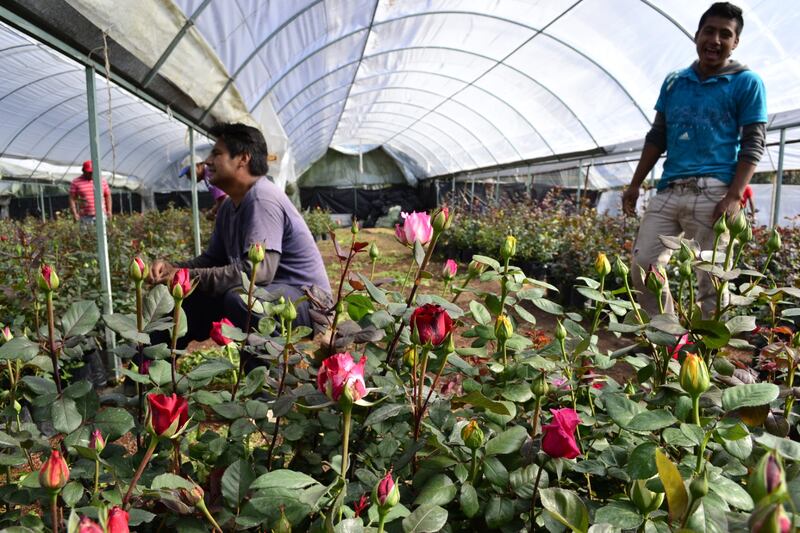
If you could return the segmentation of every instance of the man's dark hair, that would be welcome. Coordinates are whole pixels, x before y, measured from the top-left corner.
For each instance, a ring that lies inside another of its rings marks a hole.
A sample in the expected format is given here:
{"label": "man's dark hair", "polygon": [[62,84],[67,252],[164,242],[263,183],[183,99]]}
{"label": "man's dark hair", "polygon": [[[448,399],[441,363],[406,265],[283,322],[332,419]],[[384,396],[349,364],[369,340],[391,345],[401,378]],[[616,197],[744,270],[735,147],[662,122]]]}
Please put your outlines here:
{"label": "man's dark hair", "polygon": [[736,35],[739,36],[742,32],[744,23],[741,8],[738,7],[728,2],[716,2],[710,6],[708,10],[701,16],[698,26],[698,32],[702,29],[708,17],[718,17],[736,21]]}
{"label": "man's dark hair", "polygon": [[209,133],[218,139],[223,141],[231,157],[243,154],[248,154],[250,158],[248,167],[251,175],[256,176],[265,176],[269,170],[267,161],[268,149],[264,136],[258,129],[241,123],[222,123],[209,128]]}

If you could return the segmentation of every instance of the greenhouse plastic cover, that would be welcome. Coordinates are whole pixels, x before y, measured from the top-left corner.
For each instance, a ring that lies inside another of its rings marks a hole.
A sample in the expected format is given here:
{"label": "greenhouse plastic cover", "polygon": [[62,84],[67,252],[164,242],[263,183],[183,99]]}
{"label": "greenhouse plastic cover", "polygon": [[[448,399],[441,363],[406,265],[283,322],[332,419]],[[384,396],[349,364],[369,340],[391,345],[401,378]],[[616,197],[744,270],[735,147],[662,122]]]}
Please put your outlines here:
{"label": "greenhouse plastic cover", "polygon": [[[272,0],[67,0],[70,5],[147,65],[154,66],[189,18],[194,22],[159,72],[221,121],[244,115],[262,127],[279,157],[272,172],[280,180],[294,180],[332,147],[347,152],[381,146],[396,159],[411,180],[584,151],[606,152],[608,147],[640,141],[648,129],[661,82],[668,72],[688,66],[696,57],[692,37],[701,14],[710,3],[691,0],[538,0]],[[12,75],[0,85],[0,112],[11,121],[0,134],[4,154],[70,164],[86,157],[85,101],[79,94],[83,72],[60,74],[52,53],[19,49],[21,35],[5,26],[0,31],[3,71]],[[740,1],[746,24],[733,58],[746,63],[765,80],[771,126],[796,124],[800,107],[800,11],[783,0]],[[171,176],[171,165],[186,155],[185,129],[112,87],[112,127],[116,143],[116,169],[155,189],[186,187]],[[629,179],[633,163],[626,162],[617,169],[589,170],[589,186],[604,187]],[[798,144],[789,144],[784,168],[798,167]],[[777,149],[773,146],[763,165],[774,169]],[[103,163],[110,168],[107,137]]]}

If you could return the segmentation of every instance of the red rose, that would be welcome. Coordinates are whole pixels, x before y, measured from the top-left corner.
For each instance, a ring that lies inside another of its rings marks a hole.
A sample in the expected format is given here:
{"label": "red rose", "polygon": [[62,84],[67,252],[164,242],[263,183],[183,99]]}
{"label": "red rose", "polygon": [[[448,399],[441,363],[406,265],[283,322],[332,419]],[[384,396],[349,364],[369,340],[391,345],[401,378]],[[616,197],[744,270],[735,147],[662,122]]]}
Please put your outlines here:
{"label": "red rose", "polygon": [[419,338],[419,343],[424,345],[429,343],[434,346],[438,346],[444,342],[453,329],[453,323],[451,317],[441,306],[433,304],[426,304],[415,309],[411,316],[410,321],[412,332],[416,331]]}
{"label": "red rose", "polygon": [[580,419],[575,411],[570,408],[563,408],[561,409],[550,409],[553,416],[551,423],[543,426],[543,433],[542,448],[550,457],[557,458],[563,457],[569,459],[574,458],[581,454],[575,439],[574,433],[580,421]]}
{"label": "red rose", "polygon": [[52,450],[51,454],[47,461],[43,464],[39,472],[39,479],[41,487],[55,491],[58,491],[65,486],[69,479],[70,472],[66,463],[58,450]]}
{"label": "red rose", "polygon": [[676,345],[672,348],[671,352],[671,358],[677,360],[682,348],[693,345],[694,343],[689,341],[689,334],[687,333],[678,338]]}
{"label": "red rose", "polygon": [[149,375],[149,369],[152,362],[152,360],[145,358],[143,358],[138,368],[138,370],[139,374],[144,375]]}
{"label": "red rose", "polygon": [[169,284],[170,291],[174,299],[184,299],[192,292],[192,283],[190,277],[189,270],[186,268],[181,268],[176,270]]}
{"label": "red rose", "polygon": [[41,267],[40,274],[37,281],[39,287],[44,293],[49,293],[59,288],[60,281],[54,269],[49,264],[43,264]]}
{"label": "red rose", "polygon": [[107,528],[107,533],[129,533],[129,513],[119,507],[114,506],[110,511],[109,510]]}
{"label": "red rose", "polygon": [[352,401],[359,401],[366,393],[364,374],[366,359],[363,355],[359,362],[355,363],[351,354],[346,352],[336,354],[324,360],[317,376],[318,389],[333,401],[338,401],[347,389]]}
{"label": "red rose", "polygon": [[105,533],[101,527],[96,523],[87,517],[83,517],[79,523],[79,528],[78,533]]}
{"label": "red rose", "polygon": [[147,397],[149,405],[149,425],[156,436],[170,438],[174,436],[180,429],[184,427],[188,420],[188,403],[185,399],[173,393],[169,396],[162,394],[149,394]]}
{"label": "red rose", "polygon": [[233,327],[233,323],[227,318],[222,318],[222,320],[217,322],[212,322],[211,327],[210,333],[210,337],[217,345],[221,346],[225,346],[233,341],[222,334],[222,326],[225,325]]}

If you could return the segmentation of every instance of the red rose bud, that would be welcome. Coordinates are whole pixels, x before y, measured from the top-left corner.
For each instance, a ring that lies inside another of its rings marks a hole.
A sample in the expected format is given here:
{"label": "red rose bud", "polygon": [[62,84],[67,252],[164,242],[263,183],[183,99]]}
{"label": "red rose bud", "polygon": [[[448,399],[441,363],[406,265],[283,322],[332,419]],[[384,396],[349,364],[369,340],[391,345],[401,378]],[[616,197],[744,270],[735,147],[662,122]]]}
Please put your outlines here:
{"label": "red rose bud", "polygon": [[129,533],[129,513],[121,508],[115,506],[109,511],[107,525],[107,533]]}
{"label": "red rose bud", "polygon": [[224,336],[222,332],[222,326],[225,325],[233,327],[233,323],[227,318],[223,318],[217,322],[212,322],[211,327],[210,333],[210,337],[217,345],[221,346],[225,346],[234,341]]}
{"label": "red rose bud", "polygon": [[45,292],[51,292],[57,290],[60,284],[60,281],[54,269],[49,265],[43,264],[40,271],[40,274],[37,281],[40,289]]}
{"label": "red rose bud", "polygon": [[447,338],[453,329],[453,323],[451,318],[444,308],[434,304],[426,304],[415,309],[410,318],[410,323],[412,330],[417,337],[418,342],[423,345],[428,344],[435,346],[441,345]]}
{"label": "red rose bud", "polygon": [[261,263],[265,257],[265,249],[261,243],[255,243],[251,245],[248,253],[248,257],[251,263],[254,265]]}
{"label": "red rose bud", "polygon": [[688,352],[680,369],[679,382],[681,386],[690,396],[695,397],[699,396],[709,388],[710,384],[710,376],[708,368],[703,358]]}
{"label": "red rose bud", "polygon": [[102,452],[105,447],[106,443],[105,439],[99,429],[95,429],[92,433],[89,442],[89,448],[96,450],[98,454]]}
{"label": "red rose bud", "polygon": [[756,504],[757,506],[760,501],[769,496],[774,497],[773,502],[782,499],[787,493],[787,487],[783,470],[779,461],[773,452],[769,452],[762,457],[752,472],[748,482],[748,491]]}
{"label": "red rose bud", "polygon": [[4,342],[7,342],[13,339],[13,335],[11,331],[9,326],[5,326],[1,331],[0,329],[0,339],[1,337]]}
{"label": "red rose bud", "polygon": [[499,314],[496,320],[494,332],[497,339],[502,343],[509,339],[513,334],[513,326],[508,316],[504,314]]}
{"label": "red rose bud", "polygon": [[561,409],[550,409],[553,416],[551,423],[542,427],[543,432],[542,447],[543,451],[553,458],[562,458],[572,459],[581,454],[574,434],[580,420],[576,412],[570,408],[563,408]]}
{"label": "red rose bud", "polygon": [[602,253],[598,253],[595,263],[595,269],[597,273],[600,277],[604,277],[608,275],[611,271],[611,265],[605,253],[600,252]]}
{"label": "red rose bud", "polygon": [[458,266],[456,262],[452,259],[448,259],[445,263],[442,270],[442,278],[446,281],[450,281],[454,279],[456,275]]}
{"label": "red rose bud", "polygon": [[666,283],[666,273],[663,266],[655,266],[651,265],[646,276],[645,281],[646,285],[651,292],[657,296],[661,294]]}
{"label": "red rose bud", "polygon": [[358,363],[355,363],[351,354],[346,352],[336,354],[324,360],[318,374],[317,379],[318,390],[323,393],[331,400],[337,402],[344,396],[346,400],[354,402],[360,400],[366,393],[366,389],[364,377],[364,369],[366,362],[366,358],[362,356]]}
{"label": "red rose bud", "polygon": [[147,276],[149,272],[149,267],[140,257],[136,256],[132,260],[130,264],[129,271],[129,276],[132,281],[137,282],[142,282]]}
{"label": "red rose bud", "polygon": [[59,491],[65,486],[69,479],[70,472],[66,463],[58,450],[52,450],[49,458],[42,466],[39,472],[39,481],[41,487],[54,491]]}
{"label": "red rose bud", "polygon": [[484,434],[476,420],[472,420],[461,429],[461,437],[465,445],[471,450],[477,450],[482,446],[484,439]]}
{"label": "red rose bud", "polygon": [[682,349],[687,346],[691,346],[695,343],[689,341],[689,334],[687,333],[678,338],[678,340],[674,347],[671,350],[670,354],[672,358],[677,360]]}
{"label": "red rose bud", "polygon": [[190,294],[192,290],[192,283],[190,277],[189,270],[186,268],[179,268],[175,273],[169,285],[170,291],[174,299],[178,300],[182,300]]}
{"label": "red rose bud", "polygon": [[171,438],[179,434],[188,422],[188,403],[185,399],[173,393],[169,396],[162,394],[148,394],[147,399],[149,404],[148,423],[148,429],[159,437]]}
{"label": "red rose bud", "polygon": [[103,529],[96,523],[87,517],[83,517],[80,521],[78,525],[78,533],[105,533]]}
{"label": "red rose bud", "polygon": [[399,503],[400,496],[398,488],[392,477],[390,470],[378,483],[373,490],[372,497],[373,503],[379,508],[379,512],[384,513]]}
{"label": "red rose bud", "polygon": [[793,531],[791,521],[784,511],[783,505],[779,504],[768,504],[759,506],[752,512],[749,522],[751,533],[789,533]]}
{"label": "red rose bud", "polygon": [[433,229],[436,233],[440,233],[448,229],[452,222],[452,217],[447,207],[443,207],[433,212],[432,218],[432,225]]}

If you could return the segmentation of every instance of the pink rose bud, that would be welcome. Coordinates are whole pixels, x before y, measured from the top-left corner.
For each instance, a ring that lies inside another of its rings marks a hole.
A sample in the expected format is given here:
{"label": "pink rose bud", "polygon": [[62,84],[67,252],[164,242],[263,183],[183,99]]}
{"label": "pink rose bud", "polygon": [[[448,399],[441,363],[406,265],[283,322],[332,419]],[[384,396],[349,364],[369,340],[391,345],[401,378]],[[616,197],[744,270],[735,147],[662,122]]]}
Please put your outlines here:
{"label": "pink rose bud", "polygon": [[13,335],[11,331],[9,326],[5,326],[0,332],[0,336],[4,342],[7,342],[13,339]]}
{"label": "pink rose bud", "polygon": [[78,533],[105,533],[103,529],[96,523],[87,517],[83,517],[80,521],[78,525]]}
{"label": "pink rose bud", "polygon": [[210,337],[217,345],[221,346],[225,346],[231,343],[233,341],[229,338],[225,337],[222,331],[222,326],[225,325],[233,327],[233,323],[227,318],[223,318],[217,322],[212,322],[211,327],[210,333]]}
{"label": "pink rose bud", "polygon": [[399,502],[400,497],[398,488],[393,478],[390,470],[377,484],[373,491],[372,498],[373,502],[379,509],[379,513],[385,513]]}
{"label": "pink rose bud", "polygon": [[133,282],[140,282],[144,280],[147,276],[149,272],[149,268],[147,265],[140,257],[137,256],[132,259],[129,269],[129,276]]}
{"label": "pink rose bud", "polygon": [[107,533],[130,533],[129,526],[129,513],[121,508],[115,506],[108,512]]}
{"label": "pink rose bud", "polygon": [[105,439],[99,429],[96,429],[92,432],[89,443],[89,448],[95,450],[99,453],[102,452],[105,447],[106,443]]}
{"label": "pink rose bud", "polygon": [[192,283],[190,277],[189,270],[186,268],[181,268],[176,271],[169,285],[170,291],[174,299],[178,300],[182,300],[190,294],[192,290]]}
{"label": "pink rose bud", "polygon": [[66,463],[58,450],[52,450],[50,457],[42,466],[39,472],[39,479],[41,487],[54,491],[59,491],[65,486],[69,479],[70,472]]}
{"label": "pink rose bud", "polygon": [[324,360],[317,377],[318,390],[323,393],[331,400],[337,402],[344,396],[350,401],[355,402],[362,398],[366,393],[366,389],[364,377],[364,369],[366,362],[366,358],[362,357],[357,364],[350,353],[345,352],[336,354]]}
{"label": "pink rose bud", "polygon": [[49,264],[43,264],[41,268],[39,277],[38,278],[38,285],[41,290],[47,293],[57,290],[60,284],[60,281],[54,269]]}
{"label": "pink rose bud", "polygon": [[448,259],[444,264],[442,272],[442,276],[445,281],[450,281],[454,279],[456,275],[458,267],[457,263],[453,259]]}

